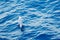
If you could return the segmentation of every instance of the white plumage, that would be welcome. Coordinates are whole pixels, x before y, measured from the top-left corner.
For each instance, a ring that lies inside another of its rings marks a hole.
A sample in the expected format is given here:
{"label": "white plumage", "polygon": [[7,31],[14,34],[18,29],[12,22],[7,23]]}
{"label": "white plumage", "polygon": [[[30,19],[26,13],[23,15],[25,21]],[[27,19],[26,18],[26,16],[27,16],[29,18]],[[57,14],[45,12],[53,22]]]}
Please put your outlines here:
{"label": "white plumage", "polygon": [[20,25],[20,29],[22,26],[22,19],[19,15],[18,24]]}

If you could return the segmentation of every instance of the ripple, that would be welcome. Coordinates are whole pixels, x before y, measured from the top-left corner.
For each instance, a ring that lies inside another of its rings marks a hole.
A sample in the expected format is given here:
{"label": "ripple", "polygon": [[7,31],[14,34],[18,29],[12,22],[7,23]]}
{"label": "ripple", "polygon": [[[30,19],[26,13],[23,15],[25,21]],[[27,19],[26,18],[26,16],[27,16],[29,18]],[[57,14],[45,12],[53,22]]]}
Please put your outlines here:
{"label": "ripple", "polygon": [[[60,40],[59,36],[60,38],[60,30],[59,32],[60,28],[60,0],[0,0],[0,40]],[[23,19],[22,22],[22,26],[21,28],[19,23],[21,22],[20,20],[18,23],[19,17],[19,16]]]}

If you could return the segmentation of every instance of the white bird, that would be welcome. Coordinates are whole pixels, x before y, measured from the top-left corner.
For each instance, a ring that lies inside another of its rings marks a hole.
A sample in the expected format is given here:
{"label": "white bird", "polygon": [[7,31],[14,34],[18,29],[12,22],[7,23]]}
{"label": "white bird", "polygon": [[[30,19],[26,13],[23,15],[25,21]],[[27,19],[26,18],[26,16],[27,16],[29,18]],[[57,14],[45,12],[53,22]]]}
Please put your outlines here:
{"label": "white bird", "polygon": [[18,22],[19,25],[21,29],[22,27],[22,19],[19,15]]}

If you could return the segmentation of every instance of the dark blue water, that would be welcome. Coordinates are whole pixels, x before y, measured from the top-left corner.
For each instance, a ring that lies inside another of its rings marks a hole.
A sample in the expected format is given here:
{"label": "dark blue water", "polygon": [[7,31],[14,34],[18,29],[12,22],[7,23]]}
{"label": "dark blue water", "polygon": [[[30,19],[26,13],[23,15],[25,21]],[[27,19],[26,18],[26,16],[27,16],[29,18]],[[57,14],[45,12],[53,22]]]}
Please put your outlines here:
{"label": "dark blue water", "polygon": [[[0,40],[60,40],[60,0],[0,0]],[[19,17],[21,17],[20,21],[19,18]]]}

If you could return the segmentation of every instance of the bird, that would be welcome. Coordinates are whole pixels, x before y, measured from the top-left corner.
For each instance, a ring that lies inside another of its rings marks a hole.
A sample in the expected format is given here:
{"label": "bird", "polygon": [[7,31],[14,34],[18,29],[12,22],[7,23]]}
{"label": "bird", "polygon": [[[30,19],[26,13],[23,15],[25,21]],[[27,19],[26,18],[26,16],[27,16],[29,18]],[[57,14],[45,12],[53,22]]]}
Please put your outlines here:
{"label": "bird", "polygon": [[23,24],[22,20],[23,20],[21,16],[19,16],[18,20],[18,24],[21,30],[22,32],[23,30]]}

